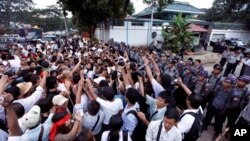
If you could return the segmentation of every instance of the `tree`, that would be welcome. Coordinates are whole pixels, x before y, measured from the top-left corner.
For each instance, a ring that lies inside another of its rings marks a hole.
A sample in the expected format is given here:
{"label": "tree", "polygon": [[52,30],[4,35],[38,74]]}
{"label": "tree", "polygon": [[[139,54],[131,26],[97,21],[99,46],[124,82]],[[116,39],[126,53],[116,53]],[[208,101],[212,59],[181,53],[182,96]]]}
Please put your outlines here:
{"label": "tree", "polygon": [[154,0],[154,2],[156,3],[152,4],[153,0],[143,0],[143,2],[151,5],[156,5],[154,4],[158,3],[158,11],[160,11],[167,5],[175,1],[173,0]]}
{"label": "tree", "polygon": [[193,43],[194,37],[193,39],[192,33],[187,30],[189,29],[191,23],[187,21],[187,17],[183,18],[181,13],[180,13],[176,16],[174,16],[173,21],[171,21],[169,26],[163,26],[162,31],[162,37],[163,35],[165,45],[169,47],[172,47],[173,51],[174,52],[176,53],[180,51],[181,48],[186,47],[190,47]]}
{"label": "tree", "polygon": [[207,10],[205,15],[204,15],[199,18],[209,21],[230,22],[243,23],[250,29],[250,0],[215,0],[213,4],[212,8]]}
{"label": "tree", "polygon": [[0,23],[4,23],[6,28],[8,29],[10,27],[9,23],[10,25],[10,17],[14,15],[11,14],[14,12],[21,11],[25,11],[30,10],[33,5],[33,1],[31,0],[0,0]]}
{"label": "tree", "polygon": [[87,31],[89,32],[91,37],[93,37],[96,28],[98,23],[105,22],[109,25],[109,24],[113,22],[114,19],[120,19],[124,18],[127,14],[131,14],[135,11],[134,10],[132,3],[128,0],[80,0],[76,0],[73,2],[69,0],[59,0],[59,2],[61,2],[65,8],[67,10],[71,11],[73,15],[73,21],[80,31]]}

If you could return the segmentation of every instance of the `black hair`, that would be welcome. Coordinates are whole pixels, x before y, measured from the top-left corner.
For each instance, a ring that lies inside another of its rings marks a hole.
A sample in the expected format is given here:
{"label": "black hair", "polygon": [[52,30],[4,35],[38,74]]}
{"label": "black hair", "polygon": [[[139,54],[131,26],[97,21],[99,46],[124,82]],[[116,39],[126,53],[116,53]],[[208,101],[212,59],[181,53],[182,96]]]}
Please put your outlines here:
{"label": "black hair", "polygon": [[104,87],[109,86],[109,83],[105,80],[101,80],[99,84],[100,87]]}
{"label": "black hair", "polygon": [[7,93],[8,93],[12,94],[15,100],[17,100],[19,95],[20,95],[20,88],[16,86],[12,86],[8,88],[4,91]]}
{"label": "black hair", "polygon": [[57,85],[57,78],[53,76],[49,76],[48,78],[47,76],[46,82],[46,86],[48,90],[51,89],[55,88]]}
{"label": "black hair", "polygon": [[199,63],[201,63],[201,60],[199,59],[194,60],[197,61]]}
{"label": "black hair", "polygon": [[56,70],[52,70],[50,71],[50,75],[51,77],[53,73],[56,73],[58,76],[58,71]]}
{"label": "black hair", "polygon": [[87,110],[88,108],[88,113],[91,115],[95,115],[99,112],[100,108],[100,104],[95,100],[91,100],[88,105]]}
{"label": "black hair", "polygon": [[53,63],[57,61],[57,56],[52,56],[51,59],[52,64]]}
{"label": "black hair", "polygon": [[180,117],[180,116],[176,108],[171,108],[169,109],[165,112],[164,117],[168,119],[175,119],[173,120],[178,121]]}
{"label": "black hair", "polygon": [[120,115],[113,115],[110,119],[109,123],[110,131],[109,135],[108,136],[107,141],[119,141],[119,132],[121,129],[123,125],[123,121]]}
{"label": "black hair", "polygon": [[105,90],[103,92],[102,90],[102,95],[109,101],[113,100],[114,98],[114,91],[112,87],[112,89],[108,88],[107,87],[110,87],[108,86],[106,87],[104,87],[100,88]]}
{"label": "black hair", "polygon": [[79,82],[81,78],[80,75],[73,75],[73,83],[76,84]]}
{"label": "black hair", "polygon": [[161,85],[165,88],[166,88],[170,85],[172,80],[171,76],[167,74],[162,74],[161,72],[160,76],[161,80]]}
{"label": "black hair", "polygon": [[88,129],[84,127],[83,128],[80,134],[78,134],[78,135],[75,139],[74,141],[94,141],[94,136],[92,132]]}
{"label": "black hair", "polygon": [[53,106],[52,102],[47,98],[43,99],[40,99],[37,103],[37,104],[40,108],[41,109],[41,113],[45,113],[50,111],[50,110]]}
{"label": "black hair", "polygon": [[65,117],[68,113],[69,112],[58,112],[54,114],[51,120],[52,120],[53,123],[55,123],[59,121]]}
{"label": "black hair", "polygon": [[24,106],[22,104],[18,103],[13,103],[12,106],[13,104],[13,108],[17,116],[17,118],[20,118],[24,115],[25,111]]}
{"label": "black hair", "polygon": [[199,108],[200,104],[201,106],[202,101],[202,97],[196,94],[192,94],[187,97],[187,98],[190,102],[191,107],[195,109]]}
{"label": "black hair", "polygon": [[129,88],[128,90],[127,88],[126,95],[125,93],[126,97],[131,104],[135,104],[138,100],[139,95],[140,95],[138,91],[137,90],[133,88]]}
{"label": "black hair", "polygon": [[32,75],[30,74],[26,74],[23,76],[23,80],[26,82],[31,82],[31,79]]}

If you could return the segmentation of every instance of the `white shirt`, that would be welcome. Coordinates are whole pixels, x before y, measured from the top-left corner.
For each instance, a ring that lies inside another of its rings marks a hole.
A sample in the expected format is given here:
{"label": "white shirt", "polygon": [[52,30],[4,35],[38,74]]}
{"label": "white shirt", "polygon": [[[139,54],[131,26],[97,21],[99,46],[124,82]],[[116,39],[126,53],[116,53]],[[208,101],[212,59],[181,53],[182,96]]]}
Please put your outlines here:
{"label": "white shirt", "polygon": [[37,90],[28,97],[20,99],[14,101],[14,103],[20,103],[24,108],[26,114],[32,107],[33,106],[34,106],[41,97],[44,91],[44,89],[40,86],[39,86],[35,89]]}
{"label": "white shirt", "polygon": [[98,84],[103,80],[106,80],[106,78],[101,76],[97,77],[99,78],[94,79],[94,82]]}
{"label": "white shirt", "polygon": [[[182,139],[181,132],[174,126],[168,131],[166,131],[164,127],[164,123],[163,123],[161,132],[159,141],[182,141]],[[159,128],[160,124],[163,121],[161,120],[157,120],[159,121],[154,121],[150,122],[150,123],[147,130],[146,137],[146,141],[156,141]]]}
{"label": "white shirt", "polygon": [[7,133],[1,129],[0,130],[0,140],[3,141],[7,141],[8,137],[8,133]]}
{"label": "white shirt", "polygon": [[123,104],[121,100],[122,99],[116,99],[112,102],[105,100],[102,99],[98,97],[96,100],[96,101],[100,103],[101,107],[101,109],[102,109],[104,113],[104,117],[103,124],[108,125],[109,123],[110,118],[114,115],[119,113],[120,110],[123,110]]}
{"label": "white shirt", "polygon": [[[111,131],[107,131],[103,132],[102,136],[101,141],[108,141],[108,136],[110,132]],[[121,130],[119,133],[119,141],[123,141],[123,133]],[[128,133],[128,139],[127,137],[128,140],[126,141],[132,141]]]}
{"label": "white shirt", "polygon": [[91,115],[87,112],[84,114],[84,119],[83,126],[89,129],[89,130],[93,130],[92,129],[97,121],[98,117],[99,114],[99,119],[99,120],[97,124],[96,125],[96,126],[92,132],[95,135],[99,134],[102,128],[102,123],[104,119],[104,114],[102,110],[100,109],[98,113],[98,114],[97,114],[93,116]]}
{"label": "white shirt", "polygon": [[164,91],[164,89],[161,84],[160,84],[154,79],[152,79],[151,83],[154,91],[155,93],[155,97],[158,97],[159,93],[163,91]]}
{"label": "white shirt", "polygon": [[[187,114],[183,116],[179,122],[177,126],[181,133],[184,135],[184,133],[188,133],[190,130],[194,122],[195,118],[196,117],[191,116],[193,115]],[[188,110],[184,110],[182,114],[182,115],[188,112],[190,112],[199,113],[197,112],[201,109],[186,109]]]}

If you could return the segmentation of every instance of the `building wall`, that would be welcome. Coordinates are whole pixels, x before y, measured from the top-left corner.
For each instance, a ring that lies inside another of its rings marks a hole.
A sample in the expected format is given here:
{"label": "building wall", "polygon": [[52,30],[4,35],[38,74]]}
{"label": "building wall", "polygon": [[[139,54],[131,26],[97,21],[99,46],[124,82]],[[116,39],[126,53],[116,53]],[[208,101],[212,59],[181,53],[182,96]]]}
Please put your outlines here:
{"label": "building wall", "polygon": [[214,30],[214,28],[211,32],[210,41],[216,41],[219,37],[221,40],[221,37],[225,36],[226,39],[235,38],[239,38],[237,39],[244,41],[242,42],[248,43],[250,40],[250,31],[238,30]]}
{"label": "building wall", "polygon": [[[132,46],[145,46],[152,42],[151,35],[149,32],[149,28],[150,22],[144,22],[144,25],[142,26],[135,26],[131,24],[133,23],[129,21],[125,21],[124,26],[111,26],[109,30],[109,32],[102,28],[97,28],[95,33],[96,37],[100,40],[108,41],[108,39],[113,38],[114,40],[115,41],[120,42],[124,42]],[[153,27],[152,32],[157,32],[157,40],[163,41],[162,40],[161,31],[161,27],[159,26],[157,27]]]}

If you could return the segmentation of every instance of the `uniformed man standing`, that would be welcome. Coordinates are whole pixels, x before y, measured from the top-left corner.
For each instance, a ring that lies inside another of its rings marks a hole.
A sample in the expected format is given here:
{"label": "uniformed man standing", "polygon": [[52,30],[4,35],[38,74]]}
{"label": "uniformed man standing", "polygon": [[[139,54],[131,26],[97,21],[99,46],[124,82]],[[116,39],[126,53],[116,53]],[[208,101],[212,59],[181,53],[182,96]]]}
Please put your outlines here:
{"label": "uniformed man standing", "polygon": [[234,51],[231,51],[227,61],[228,61],[224,74],[224,77],[228,76],[228,74],[232,73],[232,71],[237,61],[237,57]]}
{"label": "uniformed man standing", "polygon": [[215,89],[220,85],[222,78],[222,74],[221,74],[223,70],[222,66],[218,65],[220,64],[216,64],[213,66],[213,70],[208,78],[208,82],[207,82],[209,85],[209,93],[205,102],[204,101],[205,106],[207,103],[211,104],[211,101],[213,97]]}
{"label": "uniformed man standing", "polygon": [[242,59],[244,56],[241,51],[242,50],[238,50],[235,52],[236,56],[237,59],[234,67],[232,71],[232,73],[233,75],[237,67],[240,63]]}
{"label": "uniformed man standing", "polygon": [[225,114],[227,104],[232,96],[235,95],[235,91],[233,87],[234,81],[232,78],[228,77],[226,77],[222,82],[222,87],[220,87],[216,88],[214,97],[212,101],[207,110],[206,117],[205,115],[203,129],[206,130],[211,121],[213,117],[215,117],[215,121],[214,128],[215,133],[213,137],[213,140],[216,139],[221,132],[222,130],[223,124],[226,118],[226,112]]}
{"label": "uniformed man standing", "polygon": [[175,65],[176,61],[171,59],[169,59],[167,63],[167,67],[166,65],[164,69],[164,74],[166,74],[170,76],[171,76],[171,84],[174,84],[174,79],[176,79],[179,75],[179,74],[176,68],[175,69]]}
{"label": "uniformed man standing", "polygon": [[226,64],[228,56],[229,58],[230,51],[228,47],[225,47],[227,48],[223,51],[221,61],[220,59],[220,64],[223,68],[225,64]]}
{"label": "uniformed man standing", "polygon": [[246,52],[247,54],[246,60],[243,61],[243,65],[240,73],[240,76],[245,75],[250,76],[250,50],[249,50]]}
{"label": "uniformed man standing", "polygon": [[236,120],[238,117],[240,113],[248,103],[250,94],[249,92],[250,92],[246,86],[250,81],[250,76],[244,75],[239,77],[235,88],[236,93],[235,94],[231,99],[228,104],[227,112],[228,122],[227,126],[230,127],[234,125]]}

